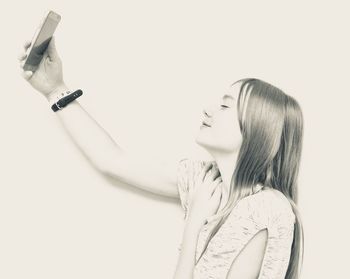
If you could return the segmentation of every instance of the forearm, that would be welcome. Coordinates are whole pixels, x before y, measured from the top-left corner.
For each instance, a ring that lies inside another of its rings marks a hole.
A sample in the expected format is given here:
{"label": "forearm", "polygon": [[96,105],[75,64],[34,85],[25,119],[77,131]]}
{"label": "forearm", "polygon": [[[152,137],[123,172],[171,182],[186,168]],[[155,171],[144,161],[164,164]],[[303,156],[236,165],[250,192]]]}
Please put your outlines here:
{"label": "forearm", "polygon": [[[54,112],[57,116],[65,131],[66,131],[78,148],[94,167],[101,171],[102,171],[112,157],[116,158],[117,156],[121,155],[123,151],[111,137],[97,122],[81,105],[77,99],[76,99],[60,110]],[[55,100],[58,93],[69,89],[65,85],[56,90],[56,93],[51,95],[48,99],[49,105]]]}
{"label": "forearm", "polygon": [[195,258],[196,249],[198,240],[198,236],[200,231],[201,226],[196,224],[188,221],[185,226],[181,248],[181,250],[175,273],[173,279],[193,279],[193,273],[196,259]]}

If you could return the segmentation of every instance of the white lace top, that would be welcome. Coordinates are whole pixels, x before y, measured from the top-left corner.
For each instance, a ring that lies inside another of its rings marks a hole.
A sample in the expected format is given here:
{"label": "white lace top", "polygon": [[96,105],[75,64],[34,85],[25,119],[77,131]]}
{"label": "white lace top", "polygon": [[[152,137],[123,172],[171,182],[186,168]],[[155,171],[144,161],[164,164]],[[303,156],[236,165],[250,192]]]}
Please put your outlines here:
{"label": "white lace top", "polygon": [[[256,234],[261,230],[266,228],[268,231],[268,239],[264,257],[258,279],[275,279],[284,278],[288,267],[293,239],[295,217],[290,204],[286,197],[279,191],[271,188],[263,189],[258,192],[240,200],[216,234],[210,241],[206,250],[194,269],[194,279],[225,279],[235,258],[250,240]],[[188,193],[194,188],[194,180],[204,166],[205,161],[193,160],[186,158],[179,162],[178,169],[178,187],[181,204],[186,216],[188,205]],[[199,234],[196,252],[196,261],[199,258],[213,223],[210,217],[207,223],[203,226]],[[225,205],[220,204],[219,210]]]}

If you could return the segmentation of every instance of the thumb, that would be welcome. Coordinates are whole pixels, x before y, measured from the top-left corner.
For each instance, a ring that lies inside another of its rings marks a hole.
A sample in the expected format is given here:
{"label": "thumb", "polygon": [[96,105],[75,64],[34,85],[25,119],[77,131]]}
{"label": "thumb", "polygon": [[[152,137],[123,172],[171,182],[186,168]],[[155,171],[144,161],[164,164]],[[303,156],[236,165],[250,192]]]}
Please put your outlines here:
{"label": "thumb", "polygon": [[23,71],[22,73],[22,77],[27,80],[29,80],[33,74],[33,72],[31,71]]}
{"label": "thumb", "polygon": [[56,48],[55,42],[55,38],[54,35],[51,39],[47,49],[47,53],[50,60],[51,61],[56,60],[58,58],[58,54]]}
{"label": "thumb", "polygon": [[222,196],[222,183],[219,183],[216,187],[211,197],[212,198],[215,200],[220,200]]}

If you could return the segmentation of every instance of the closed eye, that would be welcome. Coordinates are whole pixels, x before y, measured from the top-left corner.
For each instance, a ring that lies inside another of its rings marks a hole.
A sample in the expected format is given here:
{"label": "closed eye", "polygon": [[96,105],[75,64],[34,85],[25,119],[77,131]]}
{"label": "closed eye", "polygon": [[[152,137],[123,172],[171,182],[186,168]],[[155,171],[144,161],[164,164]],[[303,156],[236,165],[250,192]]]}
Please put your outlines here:
{"label": "closed eye", "polygon": [[229,107],[225,105],[221,105],[221,107],[225,108],[229,108]]}

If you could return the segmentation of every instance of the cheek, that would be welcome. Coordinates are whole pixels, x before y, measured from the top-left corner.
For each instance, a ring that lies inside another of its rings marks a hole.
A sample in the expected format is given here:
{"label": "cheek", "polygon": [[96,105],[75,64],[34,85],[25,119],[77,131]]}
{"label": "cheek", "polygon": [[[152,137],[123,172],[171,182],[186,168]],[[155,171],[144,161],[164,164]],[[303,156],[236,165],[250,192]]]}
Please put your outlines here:
{"label": "cheek", "polygon": [[242,139],[240,130],[238,120],[235,119],[233,114],[229,114],[229,117],[226,116],[225,118],[219,119],[218,120],[212,128],[213,137],[214,137],[216,143],[224,148],[232,150],[236,149],[240,144]]}

